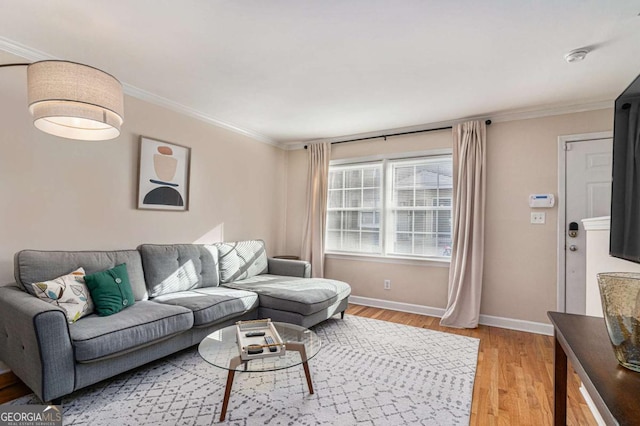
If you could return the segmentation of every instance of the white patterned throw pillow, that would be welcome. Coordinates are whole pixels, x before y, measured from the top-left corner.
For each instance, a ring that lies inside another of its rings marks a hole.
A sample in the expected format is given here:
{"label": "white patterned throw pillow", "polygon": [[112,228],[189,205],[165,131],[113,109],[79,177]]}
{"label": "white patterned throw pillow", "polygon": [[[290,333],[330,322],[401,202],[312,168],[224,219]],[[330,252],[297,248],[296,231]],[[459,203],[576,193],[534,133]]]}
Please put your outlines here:
{"label": "white patterned throw pillow", "polygon": [[93,312],[94,308],[89,292],[84,280],[85,270],[81,267],[76,270],[68,274],[52,280],[30,284],[33,292],[37,297],[47,302],[55,305],[64,310],[67,317],[68,322],[72,323],[85,316]]}

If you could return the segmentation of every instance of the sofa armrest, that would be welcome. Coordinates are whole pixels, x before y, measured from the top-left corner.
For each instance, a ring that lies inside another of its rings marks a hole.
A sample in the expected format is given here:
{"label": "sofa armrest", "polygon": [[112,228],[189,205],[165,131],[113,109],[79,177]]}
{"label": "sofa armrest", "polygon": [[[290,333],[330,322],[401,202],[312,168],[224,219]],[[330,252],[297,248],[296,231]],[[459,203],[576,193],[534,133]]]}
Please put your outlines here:
{"label": "sofa armrest", "polygon": [[311,278],[311,265],[308,261],[295,260],[268,258],[268,273],[275,275],[291,276],[305,278]]}
{"label": "sofa armrest", "polygon": [[43,401],[49,401],[70,393],[74,390],[75,374],[75,361],[66,316],[62,310],[42,300],[27,293],[15,286],[0,287],[0,359]]}

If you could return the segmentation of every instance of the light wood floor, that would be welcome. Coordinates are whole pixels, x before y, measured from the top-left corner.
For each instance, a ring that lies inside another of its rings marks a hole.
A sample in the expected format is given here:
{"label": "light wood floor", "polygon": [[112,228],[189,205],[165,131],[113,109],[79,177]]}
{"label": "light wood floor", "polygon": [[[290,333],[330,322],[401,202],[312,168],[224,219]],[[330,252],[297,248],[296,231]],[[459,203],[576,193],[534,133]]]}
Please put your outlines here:
{"label": "light wood floor", "polygon": [[[551,425],[553,408],[553,337],[484,326],[469,330],[462,330],[440,327],[438,318],[349,304],[348,314],[388,321],[423,328],[479,338],[480,342],[478,361],[472,404],[470,425]],[[569,378],[568,388],[567,425],[597,425],[579,391],[579,379],[574,372]],[[30,392],[16,377],[9,373],[0,384],[0,404]]]}
{"label": "light wood floor", "polygon": [[[553,337],[486,326],[480,326],[476,329],[454,329],[439,326],[439,318],[350,304],[346,312],[349,314],[478,338],[480,339],[478,362],[472,402],[471,425],[553,425]],[[597,425],[579,390],[580,383],[576,374],[572,370],[568,383],[567,425]]]}

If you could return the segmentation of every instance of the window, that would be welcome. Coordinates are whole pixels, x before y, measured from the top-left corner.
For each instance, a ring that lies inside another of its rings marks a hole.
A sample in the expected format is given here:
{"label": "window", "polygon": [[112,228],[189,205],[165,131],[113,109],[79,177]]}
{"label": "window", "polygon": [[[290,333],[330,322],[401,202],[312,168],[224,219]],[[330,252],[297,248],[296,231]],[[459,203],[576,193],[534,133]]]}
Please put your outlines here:
{"label": "window", "polygon": [[367,253],[381,253],[381,207],[382,163],[330,167],[328,197],[327,228],[327,250]]}
{"label": "window", "polygon": [[390,216],[391,228],[388,233],[391,243],[387,248],[388,254],[433,257],[450,256],[451,236],[452,163],[450,158],[439,158],[389,162],[391,195],[388,204],[388,215]]}
{"label": "window", "polygon": [[420,258],[451,257],[452,203],[452,161],[450,155],[418,158],[385,160],[370,163],[330,165],[326,246],[328,252],[358,253]]}

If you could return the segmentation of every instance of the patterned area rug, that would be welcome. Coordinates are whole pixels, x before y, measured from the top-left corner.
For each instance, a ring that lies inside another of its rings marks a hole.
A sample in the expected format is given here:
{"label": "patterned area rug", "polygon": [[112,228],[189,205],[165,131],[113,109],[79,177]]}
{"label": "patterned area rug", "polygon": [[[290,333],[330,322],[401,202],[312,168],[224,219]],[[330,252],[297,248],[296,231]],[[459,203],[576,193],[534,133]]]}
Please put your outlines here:
{"label": "patterned area rug", "polygon": [[[461,336],[348,315],[343,319],[331,319],[313,328],[324,343],[318,355],[309,362],[315,391],[314,395],[309,394],[301,365],[277,372],[236,374],[225,424],[242,425],[467,425],[469,420],[479,340]],[[227,372],[203,362],[195,347],[79,391],[63,399],[64,425],[208,425],[218,423]],[[11,404],[41,403],[33,396],[25,396]]]}

